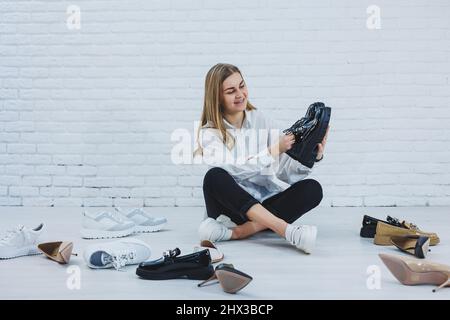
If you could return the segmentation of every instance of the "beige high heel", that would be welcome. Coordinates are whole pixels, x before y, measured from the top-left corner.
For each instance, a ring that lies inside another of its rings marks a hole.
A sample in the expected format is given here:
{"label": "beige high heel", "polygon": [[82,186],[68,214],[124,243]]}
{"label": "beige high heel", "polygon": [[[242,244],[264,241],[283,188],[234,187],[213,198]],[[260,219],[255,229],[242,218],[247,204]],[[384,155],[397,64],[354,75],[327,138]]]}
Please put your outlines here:
{"label": "beige high heel", "polygon": [[433,289],[433,293],[444,287],[450,286],[450,266],[421,260],[385,254],[379,254],[379,256],[383,262],[394,276],[404,285],[411,285],[430,284],[439,285],[437,288]]}
{"label": "beige high heel", "polygon": [[198,284],[198,287],[202,287],[207,283],[213,280],[218,280],[224,292],[233,294],[236,293],[248,285],[253,279],[251,276],[245,273],[234,268],[232,264],[221,263],[215,268],[215,272],[213,276],[206,280]]}
{"label": "beige high heel", "polygon": [[71,255],[78,255],[72,252],[73,248],[73,242],[64,242],[60,241],[58,242],[54,242],[42,243],[38,245],[39,250],[40,250],[49,258],[61,264],[66,264],[70,261]]}

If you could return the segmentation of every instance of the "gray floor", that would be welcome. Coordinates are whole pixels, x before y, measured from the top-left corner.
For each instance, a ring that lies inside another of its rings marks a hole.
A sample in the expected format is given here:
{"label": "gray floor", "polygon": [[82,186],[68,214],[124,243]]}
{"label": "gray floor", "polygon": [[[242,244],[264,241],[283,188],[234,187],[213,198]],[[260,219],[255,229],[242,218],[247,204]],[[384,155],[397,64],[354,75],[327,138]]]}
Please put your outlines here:
{"label": "gray floor", "polygon": [[[145,281],[136,277],[134,266],[126,267],[122,273],[112,270],[91,270],[85,264],[81,256],[72,258],[70,265],[62,266],[41,256],[32,256],[0,261],[0,299],[295,299],[450,299],[450,287],[432,294],[432,286],[402,286],[387,270],[376,254],[383,253],[402,254],[393,247],[382,247],[373,245],[371,240],[359,238],[359,229],[363,213],[382,218],[388,214],[415,222],[423,229],[438,232],[442,243],[432,248],[427,260],[450,264],[450,208],[318,208],[301,219],[302,223],[318,225],[319,231],[316,251],[311,255],[304,255],[271,232],[264,232],[247,240],[223,242],[218,244],[225,255],[225,262],[233,263],[235,267],[253,276],[254,281],[237,295],[225,294],[217,284],[202,288],[196,288],[197,281],[185,280]],[[20,223],[29,226],[34,226],[43,221],[48,225],[48,241],[67,240],[75,242],[74,251],[80,253],[87,244],[93,244],[96,240],[84,240],[79,237],[80,220],[82,208],[48,208],[0,207],[0,233]],[[197,241],[197,228],[203,213],[203,208],[178,208],[148,208],[149,212],[168,217],[169,223],[166,230],[156,233],[137,236],[150,244],[152,248],[152,258],[158,258],[164,250],[179,247],[183,253],[191,252]],[[367,285],[369,275],[366,270],[373,265],[378,266],[381,273],[380,289],[369,289]],[[67,272],[71,266],[79,266],[81,289],[69,289],[66,283],[72,275]]]}

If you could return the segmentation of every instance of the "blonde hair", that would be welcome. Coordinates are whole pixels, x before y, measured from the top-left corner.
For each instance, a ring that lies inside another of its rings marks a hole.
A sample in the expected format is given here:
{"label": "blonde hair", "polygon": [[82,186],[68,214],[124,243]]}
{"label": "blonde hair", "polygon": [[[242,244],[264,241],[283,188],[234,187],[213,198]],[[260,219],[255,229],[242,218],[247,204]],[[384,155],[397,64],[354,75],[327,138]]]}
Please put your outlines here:
{"label": "blonde hair", "polygon": [[[194,156],[202,154],[202,149],[200,145],[199,138],[202,127],[209,123],[211,127],[217,129],[220,133],[223,142],[227,147],[229,149],[233,148],[234,144],[234,139],[226,131],[223,119],[223,107],[221,103],[221,96],[225,79],[234,73],[238,72],[241,76],[243,78],[242,74],[236,66],[230,64],[218,63],[211,68],[206,75],[205,84],[205,91],[203,107],[200,123],[197,134],[197,138],[198,148],[194,151]],[[247,99],[246,110],[254,110],[256,109]]]}

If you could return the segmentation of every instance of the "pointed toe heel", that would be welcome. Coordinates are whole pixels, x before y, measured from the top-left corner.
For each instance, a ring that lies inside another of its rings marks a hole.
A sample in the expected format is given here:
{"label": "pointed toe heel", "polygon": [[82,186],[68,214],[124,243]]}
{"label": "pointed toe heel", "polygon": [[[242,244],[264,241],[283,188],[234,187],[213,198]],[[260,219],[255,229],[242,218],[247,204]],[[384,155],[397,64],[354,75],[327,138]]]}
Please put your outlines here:
{"label": "pointed toe heel", "polygon": [[70,262],[71,255],[78,255],[73,253],[72,254],[73,246],[73,242],[59,241],[57,242],[50,242],[38,244],[38,249],[48,258],[61,264],[66,264]]}
{"label": "pointed toe heel", "polygon": [[384,254],[379,254],[380,258],[389,270],[399,282],[405,285],[414,285],[429,284],[438,285],[438,288],[433,289],[433,293],[444,287],[450,286],[450,266],[445,265],[432,262],[426,262],[416,259],[411,259],[399,256]]}
{"label": "pointed toe heel", "polygon": [[214,275],[208,279],[198,284],[198,287],[202,287],[207,283],[216,279],[220,284],[224,292],[234,294],[241,290],[249,284],[253,279],[251,276],[245,273],[234,268],[235,267],[231,264],[222,263],[215,268]]}
{"label": "pointed toe heel", "polygon": [[[73,243],[71,242],[63,242],[60,247],[59,251],[60,259],[60,263],[65,263],[65,264],[69,263],[72,253],[73,247]],[[72,254],[76,256],[78,254]]]}

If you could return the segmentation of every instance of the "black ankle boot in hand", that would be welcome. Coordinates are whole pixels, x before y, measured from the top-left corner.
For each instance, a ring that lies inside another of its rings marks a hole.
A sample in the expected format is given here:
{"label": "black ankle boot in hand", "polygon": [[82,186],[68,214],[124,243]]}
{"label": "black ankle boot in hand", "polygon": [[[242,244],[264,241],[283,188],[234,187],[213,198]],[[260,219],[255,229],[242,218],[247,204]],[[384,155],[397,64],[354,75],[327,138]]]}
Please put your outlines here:
{"label": "black ankle boot in hand", "polygon": [[283,131],[286,135],[291,133],[295,135],[295,142],[290,150],[286,152],[289,156],[298,161],[307,167],[311,169],[316,161],[317,153],[317,145],[322,142],[328,127],[331,115],[331,108],[325,106],[325,104],[321,102],[315,102],[309,106],[306,115],[295,123],[289,128]]}

